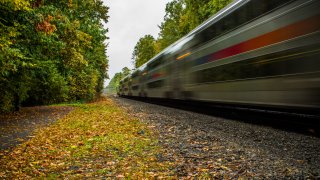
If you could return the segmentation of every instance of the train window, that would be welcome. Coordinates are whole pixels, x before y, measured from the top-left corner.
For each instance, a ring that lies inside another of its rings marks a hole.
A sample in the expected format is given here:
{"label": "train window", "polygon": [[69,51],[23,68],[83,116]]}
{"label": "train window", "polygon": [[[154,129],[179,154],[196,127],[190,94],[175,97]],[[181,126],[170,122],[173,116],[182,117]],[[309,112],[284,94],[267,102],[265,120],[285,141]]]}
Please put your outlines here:
{"label": "train window", "polygon": [[[213,24],[205,29],[198,35],[198,39],[201,39],[201,42],[198,44],[203,44],[211,40],[212,39],[217,37],[231,30],[240,25],[237,20],[237,13],[235,13],[240,10],[239,9],[235,12],[234,12],[231,13],[217,22]],[[246,21],[242,22],[241,23],[241,24],[245,22]]]}
{"label": "train window", "polygon": [[224,29],[224,25],[222,21],[221,21],[217,23],[216,24],[216,31],[215,35],[218,36],[223,33]]}
{"label": "train window", "polygon": [[273,10],[293,0],[253,0],[252,2],[247,4],[244,8],[247,14],[247,22],[248,22],[259,17],[264,14]]}
{"label": "train window", "polygon": [[159,57],[151,62],[147,64],[147,66],[148,70],[149,70],[153,69],[157,67],[165,62],[165,58],[162,56]]}
{"label": "train window", "polygon": [[224,24],[226,28],[225,31],[228,31],[233,29],[237,27],[238,25],[236,20],[237,18],[235,15],[237,14],[233,13],[231,14],[225,19]]}
{"label": "train window", "polygon": [[[320,70],[319,63],[317,59],[320,53],[318,50],[316,53],[305,53],[306,49],[298,51],[302,53],[297,53],[298,50],[293,50],[285,52],[271,54],[253,59],[232,63],[195,72],[195,78],[196,83],[204,83],[224,81],[245,79],[254,78],[261,78],[271,76],[286,75],[291,74],[311,72],[315,72]],[[299,54],[295,56],[287,56],[293,54]],[[303,59],[303,61],[300,60]]]}
{"label": "train window", "polygon": [[197,46],[198,46],[201,41],[200,42],[199,36],[195,35],[196,36],[193,36],[191,40],[183,46],[184,47],[180,49],[183,51],[180,51],[180,53],[187,49],[192,49]]}
{"label": "train window", "polygon": [[132,90],[138,90],[139,86],[140,85],[134,85],[136,86],[132,86]]}
{"label": "train window", "polygon": [[293,0],[264,0],[264,3],[266,7],[266,10],[269,11],[276,8],[281,6],[292,1],[295,1]]}
{"label": "train window", "polygon": [[146,72],[142,72],[142,76],[140,76],[139,81],[139,83],[143,83],[147,78],[146,74],[147,76],[147,73]]}
{"label": "train window", "polygon": [[157,81],[151,82],[147,84],[147,87],[151,89],[154,88],[162,87],[164,84],[164,80],[159,80]]}
{"label": "train window", "polygon": [[235,15],[236,19],[234,19],[238,22],[236,24],[239,26],[245,23],[246,21],[247,23],[247,16],[246,18],[247,11],[246,13],[245,9],[241,10],[237,10],[235,13]]}
{"label": "train window", "polygon": [[208,28],[205,30],[204,31],[202,34],[203,34],[203,40],[206,41],[212,39],[212,37],[215,37],[218,29],[218,25],[214,26],[212,26]]}
{"label": "train window", "polygon": [[131,79],[128,83],[128,88],[131,89],[132,83]]}
{"label": "train window", "polygon": [[201,41],[198,44],[203,44],[227,32],[253,20],[270,11],[280,6],[294,0],[253,0],[248,3],[242,6],[229,14],[225,17],[213,24],[208,27],[199,33],[199,34],[195,37]]}

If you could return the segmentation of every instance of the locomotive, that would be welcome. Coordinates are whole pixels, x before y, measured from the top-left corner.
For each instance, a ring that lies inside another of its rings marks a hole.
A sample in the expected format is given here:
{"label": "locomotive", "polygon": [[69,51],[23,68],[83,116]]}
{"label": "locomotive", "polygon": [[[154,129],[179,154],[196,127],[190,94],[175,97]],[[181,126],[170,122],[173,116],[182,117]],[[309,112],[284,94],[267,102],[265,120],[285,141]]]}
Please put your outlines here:
{"label": "locomotive", "polygon": [[318,111],[320,107],[320,0],[235,0],[182,38],[168,47],[120,81],[118,92],[119,96],[162,98],[232,104],[295,109],[310,109]]}

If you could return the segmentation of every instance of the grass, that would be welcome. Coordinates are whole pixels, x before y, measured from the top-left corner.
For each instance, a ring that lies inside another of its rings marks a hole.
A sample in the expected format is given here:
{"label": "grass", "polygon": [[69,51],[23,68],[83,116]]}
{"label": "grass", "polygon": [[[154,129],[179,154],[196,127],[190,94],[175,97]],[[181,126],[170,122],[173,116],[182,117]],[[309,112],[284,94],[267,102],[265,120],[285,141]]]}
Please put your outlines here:
{"label": "grass", "polygon": [[93,103],[87,104],[77,103],[68,105],[76,108],[74,110],[51,126],[37,130],[35,137],[29,140],[16,148],[0,160],[0,178],[44,178],[48,179],[65,178],[84,178],[88,177],[103,178],[125,178],[130,179],[171,177],[172,174],[169,162],[158,162],[156,156],[162,152],[161,148],[158,144],[156,136],[148,127],[137,119],[131,118],[120,108],[113,104],[112,100],[104,99]]}

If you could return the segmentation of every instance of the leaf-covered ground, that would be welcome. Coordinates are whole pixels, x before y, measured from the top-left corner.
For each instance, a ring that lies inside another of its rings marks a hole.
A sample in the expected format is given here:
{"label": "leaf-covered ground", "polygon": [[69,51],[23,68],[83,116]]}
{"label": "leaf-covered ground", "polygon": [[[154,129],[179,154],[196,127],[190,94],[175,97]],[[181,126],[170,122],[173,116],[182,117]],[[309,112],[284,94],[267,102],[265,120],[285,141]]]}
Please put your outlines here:
{"label": "leaf-covered ground", "polygon": [[173,165],[166,161],[162,161],[159,155],[163,152],[157,141],[157,135],[153,132],[151,127],[134,118],[130,117],[122,110],[118,107],[114,105],[112,101],[108,99],[102,99],[100,101],[88,104],[72,105],[76,108],[66,116],[50,126],[45,128],[39,128],[32,139],[28,140],[0,159],[0,178],[22,178],[20,179],[33,178],[82,178],[90,177],[97,178],[121,178],[123,177],[136,179],[145,178],[169,178],[174,176],[171,170]]}
{"label": "leaf-covered ground", "polygon": [[52,123],[61,118],[70,112],[74,108],[65,106],[36,106],[34,107],[24,107],[18,112],[11,113],[5,114],[0,114],[0,158],[4,153],[9,152],[12,148],[33,137],[33,129],[39,128],[50,125]]}

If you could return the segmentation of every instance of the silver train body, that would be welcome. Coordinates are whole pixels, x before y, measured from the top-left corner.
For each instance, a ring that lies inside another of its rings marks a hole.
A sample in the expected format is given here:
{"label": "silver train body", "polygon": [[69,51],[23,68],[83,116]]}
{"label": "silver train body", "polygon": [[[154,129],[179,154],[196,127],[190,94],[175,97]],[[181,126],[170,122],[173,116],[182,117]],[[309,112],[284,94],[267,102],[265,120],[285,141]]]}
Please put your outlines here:
{"label": "silver train body", "polygon": [[145,64],[120,81],[119,95],[160,98],[181,99],[225,103],[292,108],[320,109],[320,0],[236,0],[185,36],[161,52]]}

